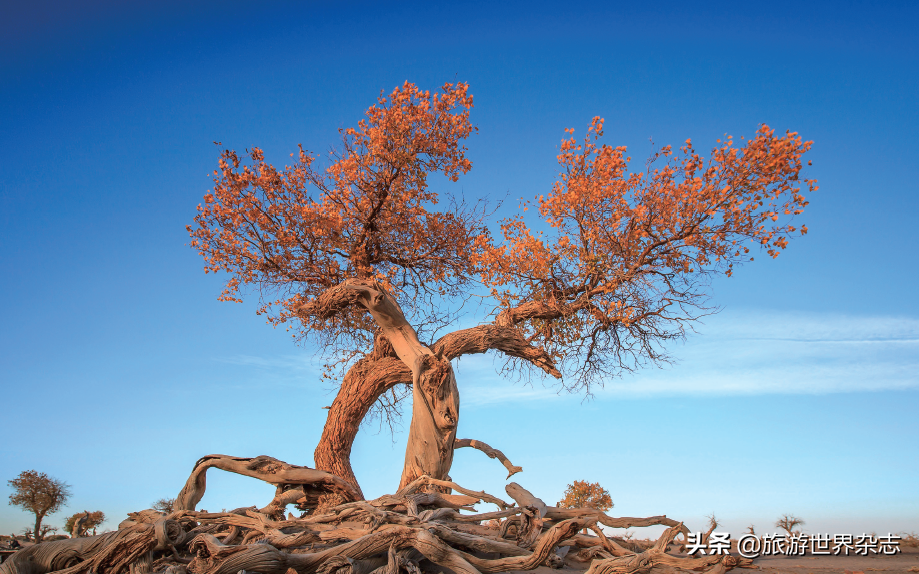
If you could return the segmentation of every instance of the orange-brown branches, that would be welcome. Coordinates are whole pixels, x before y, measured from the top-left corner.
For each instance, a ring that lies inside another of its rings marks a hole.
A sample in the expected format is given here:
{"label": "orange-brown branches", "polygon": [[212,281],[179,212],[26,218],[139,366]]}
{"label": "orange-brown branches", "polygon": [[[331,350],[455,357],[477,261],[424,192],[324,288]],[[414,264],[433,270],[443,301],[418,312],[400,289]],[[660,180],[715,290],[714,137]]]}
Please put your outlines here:
{"label": "orange-brown branches", "polygon": [[[341,130],[342,149],[332,152],[328,168],[319,170],[315,157],[301,148],[295,165],[279,170],[266,162],[262,150],[253,148],[246,163],[234,151],[224,151],[214,177],[214,189],[207,194],[193,225],[188,227],[193,245],[205,259],[207,271],[226,271],[231,275],[221,298],[237,301],[244,286],[256,287],[263,295],[263,311],[275,325],[299,315],[307,329],[333,335],[373,331],[372,321],[361,311],[339,313],[325,320],[302,315],[301,308],[329,288],[349,278],[377,280],[397,297],[411,303],[418,296],[451,294],[471,276],[470,254],[481,231],[480,213],[452,200],[444,210],[432,211],[439,198],[428,187],[427,174],[439,171],[454,181],[472,167],[461,142],[474,131],[468,115],[473,102],[465,84],[444,85],[442,93],[430,94],[407,82],[369,108],[357,127]],[[373,337],[361,338],[367,344]]]}
{"label": "orange-brown branches", "polygon": [[408,310],[415,328],[439,316],[435,305],[444,298],[472,293],[471,281],[482,282],[495,299],[495,322],[447,335],[442,349],[459,354],[496,350],[565,380],[568,388],[586,390],[603,375],[614,375],[649,361],[666,360],[661,344],[683,336],[686,325],[706,313],[707,284],[714,273],[730,273],[757,245],[776,258],[793,234],[807,231],[790,223],[808,204],[804,194],[817,189],[815,180],[800,179],[802,155],[812,146],[793,132],[779,137],[765,125],[738,148],[729,136],[704,159],[688,141],[676,152],[668,145],[651,157],[645,170],[631,172],[624,148],[600,144],[604,121],[595,117],[583,140],[563,139],[559,156],[562,174],[549,193],[536,198],[542,231],[536,231],[520,216],[503,222],[500,242],[488,235],[482,210],[453,202],[435,212],[438,196],[427,187],[428,173],[440,172],[453,180],[472,168],[461,142],[475,130],[468,120],[473,101],[465,84],[447,84],[435,95],[407,83],[371,107],[357,127],[341,130],[342,144],[326,169],[318,169],[315,157],[301,149],[296,164],[279,171],[266,162],[261,150],[253,149],[246,163],[233,151],[224,151],[214,184],[189,231],[209,270],[231,273],[222,298],[236,301],[243,286],[256,287],[263,295],[262,311],[276,324],[297,318],[307,333],[322,334],[354,350],[350,357],[370,351],[378,324],[349,286],[371,286]]}
{"label": "orange-brown branches", "polygon": [[[729,136],[704,159],[687,140],[678,153],[665,146],[649,160],[646,171],[630,172],[624,148],[599,144],[604,122],[595,117],[584,140],[563,139],[558,159],[563,173],[548,194],[537,197],[540,230],[532,229],[522,216],[503,221],[500,241],[488,234],[483,208],[450,199],[443,207],[428,186],[428,174],[440,172],[453,181],[472,167],[462,142],[475,130],[468,119],[473,100],[465,84],[447,84],[435,95],[406,83],[371,106],[356,127],[339,131],[343,142],[324,169],[301,147],[295,165],[276,170],[256,147],[245,158],[224,150],[213,184],[189,232],[209,271],[226,271],[230,277],[221,298],[236,301],[245,289],[260,291],[263,311],[275,325],[295,319],[302,335],[316,335],[327,357],[346,370],[314,457],[319,468],[357,486],[348,458],[358,425],[375,407],[388,416],[407,394],[402,384],[412,384],[413,413],[402,483],[424,474],[443,479],[450,469],[459,411],[459,391],[449,361],[466,354],[499,351],[514,369],[523,363],[562,380],[566,389],[590,392],[591,385],[645,363],[666,360],[663,343],[682,336],[687,325],[705,314],[709,280],[715,272],[729,273],[759,245],[775,258],[793,233],[807,231],[790,223],[808,205],[804,194],[817,189],[815,180],[800,179],[801,156],[811,147],[793,132],[780,137],[764,125],[738,149]],[[423,343],[418,332],[427,325],[444,326],[456,311],[456,299],[491,294],[493,321],[448,333],[432,344]]]}
{"label": "orange-brown branches", "polygon": [[763,246],[773,258],[786,247],[788,237],[796,231],[806,234],[806,227],[796,228],[789,221],[807,206],[803,190],[816,191],[816,180],[800,180],[801,156],[812,146],[793,132],[779,138],[765,125],[742,148],[735,148],[730,136],[704,160],[687,141],[678,154],[667,145],[650,159],[646,171],[629,173],[625,148],[597,144],[603,130],[603,120],[595,117],[582,143],[572,138],[563,140],[558,160],[564,171],[549,194],[536,198],[540,214],[549,228],[545,233],[533,232],[520,216],[502,223],[503,242],[498,245],[485,244],[478,259],[483,279],[501,304],[496,324],[521,327],[532,344],[546,349],[573,377],[566,386],[587,390],[596,377],[626,371],[645,361],[664,359],[659,343],[683,335],[685,325],[705,313],[706,283],[712,273],[722,271],[730,275],[734,265],[749,257],[750,245]]}

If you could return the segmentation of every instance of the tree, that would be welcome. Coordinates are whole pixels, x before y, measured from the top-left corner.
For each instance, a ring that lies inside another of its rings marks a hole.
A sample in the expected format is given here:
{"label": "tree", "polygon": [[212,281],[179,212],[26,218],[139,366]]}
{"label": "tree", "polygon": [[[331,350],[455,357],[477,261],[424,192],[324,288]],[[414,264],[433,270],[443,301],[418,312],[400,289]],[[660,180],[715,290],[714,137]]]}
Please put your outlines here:
{"label": "tree", "polygon": [[799,526],[803,526],[806,522],[804,520],[789,514],[784,514],[775,522],[775,527],[784,529],[788,534],[790,536],[794,534],[794,529]]}
{"label": "tree", "polygon": [[45,539],[49,534],[53,534],[57,532],[59,528],[52,526],[46,525],[42,525],[39,531],[41,536],[37,539],[33,536],[33,531],[32,527],[27,527],[23,528],[22,533],[27,541],[41,541]]}
{"label": "tree", "polygon": [[71,495],[70,486],[64,482],[50,477],[45,473],[31,470],[21,472],[17,478],[8,481],[9,486],[14,490],[9,496],[9,504],[19,506],[35,515],[35,524],[32,530],[36,542],[40,542],[50,530],[42,529],[42,521],[46,515],[55,513],[64,506]]}
{"label": "tree", "polygon": [[162,498],[153,503],[152,507],[153,509],[167,514],[172,512],[175,502],[175,498]]}
{"label": "tree", "polygon": [[[276,170],[257,147],[245,158],[224,149],[214,181],[189,232],[209,271],[230,273],[222,299],[236,302],[248,292],[257,292],[269,321],[320,343],[328,360],[326,376],[342,376],[315,454],[316,470],[268,457],[205,456],[197,461],[168,518],[153,510],[131,513],[118,532],[101,534],[92,541],[65,540],[18,552],[3,568],[24,572],[38,561],[82,572],[98,569],[150,571],[151,549],[171,549],[157,564],[197,572],[332,572],[340,569],[420,572],[419,556],[456,574],[532,570],[544,564],[560,567],[564,560],[560,545],[587,527],[597,533],[594,546],[576,551],[580,559],[604,558],[591,571],[720,572],[753,565],[751,559],[717,555],[686,559],[665,552],[686,526],[665,516],[614,518],[595,508],[554,508],[514,482],[504,489],[516,504],[453,483],[448,476],[455,448],[473,447],[503,463],[511,475],[520,471],[502,452],[478,440],[456,438],[460,393],[450,361],[467,354],[494,351],[508,358],[507,370],[523,374],[541,371],[559,379],[566,390],[589,392],[606,377],[666,359],[664,346],[706,312],[707,280],[749,258],[749,241],[776,257],[798,229],[789,223],[807,204],[801,188],[816,190],[814,180],[800,180],[801,157],[811,146],[792,132],[779,137],[765,125],[738,149],[729,136],[704,160],[688,142],[677,152],[663,146],[640,173],[629,172],[625,149],[600,144],[604,122],[595,117],[581,143],[567,135],[560,148],[561,180],[491,234],[488,208],[455,198],[444,201],[428,186],[428,175],[440,172],[455,181],[472,167],[462,143],[475,130],[468,119],[473,100],[465,84],[447,84],[435,95],[407,83],[373,105],[355,128],[341,130],[342,144],[325,165],[302,148],[292,166]],[[396,493],[365,502],[348,458],[360,423],[370,415],[393,416],[411,392],[412,415],[401,485]],[[214,467],[271,482],[277,489],[269,505],[216,513],[195,510],[205,491],[207,470]],[[652,547],[633,552],[606,537],[599,525],[615,528],[661,525],[668,527]],[[473,298],[484,302],[488,315],[483,324],[433,337],[455,320],[457,305]],[[473,534],[468,525],[503,518],[496,537]],[[500,507],[498,512],[459,515],[457,511],[484,500]],[[285,509],[291,503],[312,514],[308,520],[286,520]],[[592,504],[607,504],[601,491]]]}
{"label": "tree", "polygon": [[84,536],[91,528],[93,531],[105,521],[105,514],[101,511],[95,511],[93,512],[85,511],[81,513],[76,513],[67,519],[64,526],[64,531],[71,534],[71,537],[75,538]]}
{"label": "tree", "polygon": [[[525,204],[517,216],[500,222],[500,234],[491,234],[487,208],[455,198],[444,200],[428,186],[428,175],[441,173],[454,182],[472,167],[462,142],[476,130],[468,120],[473,101],[466,84],[447,84],[434,95],[407,82],[369,108],[357,127],[340,130],[341,147],[330,152],[327,164],[301,147],[291,166],[275,168],[256,147],[245,157],[225,148],[213,184],[188,231],[208,271],[229,274],[221,300],[239,302],[246,293],[256,293],[269,322],[319,344],[329,362],[326,377],[342,377],[314,456],[317,468],[311,484],[335,485],[341,497],[363,498],[350,464],[351,446],[361,422],[369,415],[390,416],[411,387],[412,415],[400,489],[421,476],[447,479],[455,448],[478,442],[456,439],[460,395],[450,360],[467,354],[494,351],[507,358],[506,370],[527,375],[539,370],[560,380],[564,389],[588,393],[607,378],[667,359],[664,344],[682,337],[688,324],[707,313],[708,282],[717,272],[731,275],[757,245],[776,258],[791,236],[808,230],[791,224],[808,203],[804,194],[817,189],[815,180],[801,179],[801,156],[812,146],[791,131],[780,137],[764,125],[738,148],[729,135],[704,159],[688,139],[678,152],[667,145],[652,155],[644,169],[631,173],[625,148],[602,144],[603,120],[595,117],[581,142],[568,129],[558,157],[562,175],[550,191]],[[489,319],[475,327],[453,331],[429,342],[435,330],[449,326],[457,304],[474,297],[486,303]],[[258,474],[235,459],[208,458],[199,464]],[[179,509],[191,504],[200,489],[190,481],[177,502]],[[286,476],[306,471],[287,465]],[[267,458],[257,464],[278,465]]]}
{"label": "tree", "polygon": [[599,483],[589,483],[585,481],[576,480],[567,486],[563,500],[559,501],[558,506],[562,508],[591,508],[602,511],[610,510],[613,506],[613,502],[607,490],[602,487]]}

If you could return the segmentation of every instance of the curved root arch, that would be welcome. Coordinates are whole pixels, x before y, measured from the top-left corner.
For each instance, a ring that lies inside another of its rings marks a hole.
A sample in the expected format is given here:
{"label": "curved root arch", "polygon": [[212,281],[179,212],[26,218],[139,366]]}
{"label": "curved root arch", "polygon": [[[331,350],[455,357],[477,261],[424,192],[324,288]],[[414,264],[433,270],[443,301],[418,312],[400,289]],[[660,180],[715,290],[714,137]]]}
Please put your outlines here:
{"label": "curved root arch", "polygon": [[259,512],[269,515],[276,515],[283,512],[288,504],[296,504],[302,509],[315,508],[321,496],[331,493],[338,494],[344,501],[354,501],[362,499],[361,493],[349,482],[329,473],[302,466],[296,466],[264,455],[251,458],[234,457],[223,455],[208,455],[198,460],[185,485],[176,498],[173,509],[180,510],[193,511],[204,495],[206,488],[206,473],[209,468],[215,468],[259,479],[274,485],[277,489],[274,499]]}

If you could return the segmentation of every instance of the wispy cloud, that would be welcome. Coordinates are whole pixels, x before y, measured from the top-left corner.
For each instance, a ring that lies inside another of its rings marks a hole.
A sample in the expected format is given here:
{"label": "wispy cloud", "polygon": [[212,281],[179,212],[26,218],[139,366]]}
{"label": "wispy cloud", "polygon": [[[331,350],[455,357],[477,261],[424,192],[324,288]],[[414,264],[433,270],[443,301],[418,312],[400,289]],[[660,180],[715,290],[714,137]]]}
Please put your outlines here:
{"label": "wispy cloud", "polygon": [[[635,374],[607,381],[604,387],[596,390],[597,397],[639,397],[659,395],[702,395],[815,394],[919,388],[919,320],[907,317],[873,317],[807,313],[777,313],[749,310],[725,312],[709,318],[686,342],[670,349],[676,363],[663,369],[647,368]],[[461,372],[470,374],[474,383],[465,385],[464,402],[471,405],[551,399],[558,400],[557,389],[536,383],[531,387],[515,385],[494,374],[492,361],[478,358],[464,361]]]}
{"label": "wispy cloud", "polygon": [[213,358],[215,362],[238,367],[232,383],[221,383],[224,386],[250,389],[256,387],[264,389],[269,388],[299,388],[321,382],[322,368],[311,354],[306,353],[266,356],[244,355],[225,356]]}
{"label": "wispy cloud", "polygon": [[[634,374],[607,381],[604,387],[595,389],[596,397],[639,397],[663,395],[704,395],[815,394],[919,388],[919,319],[907,317],[880,317],[806,313],[776,313],[763,310],[725,311],[709,318],[684,343],[669,348],[675,363],[664,368],[648,367]],[[560,392],[553,379],[535,380],[527,385],[496,373],[502,358],[488,355],[471,355],[458,360],[457,369],[463,402],[467,406],[527,401],[560,400]],[[322,368],[310,352],[270,356],[239,355],[215,360],[249,370],[246,385],[297,387],[320,380]],[[567,400],[580,401],[584,396],[574,395]]]}
{"label": "wispy cloud", "polygon": [[311,355],[307,354],[301,354],[299,355],[280,355],[268,357],[245,355],[239,355],[227,357],[219,357],[214,360],[220,362],[249,367],[253,367],[265,369],[275,369],[301,373],[304,371],[319,373],[320,371]]}

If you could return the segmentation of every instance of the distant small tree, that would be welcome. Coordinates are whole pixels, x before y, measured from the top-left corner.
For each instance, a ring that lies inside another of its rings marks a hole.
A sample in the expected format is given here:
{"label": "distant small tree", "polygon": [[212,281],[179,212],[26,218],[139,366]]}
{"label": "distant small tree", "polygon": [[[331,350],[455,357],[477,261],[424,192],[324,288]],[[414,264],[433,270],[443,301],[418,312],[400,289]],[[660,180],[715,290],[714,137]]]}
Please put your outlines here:
{"label": "distant small tree", "polygon": [[19,506],[35,515],[35,523],[32,533],[36,542],[41,542],[45,534],[57,530],[49,527],[42,528],[42,521],[46,515],[55,513],[64,506],[71,495],[70,486],[64,482],[50,477],[44,473],[33,470],[24,471],[16,478],[7,482],[14,492],[9,495],[9,504]]}
{"label": "distant small tree", "polygon": [[785,514],[776,521],[775,526],[783,529],[790,535],[794,534],[794,528],[798,526],[802,526],[806,523],[804,520],[789,514]]}
{"label": "distant small tree", "polygon": [[53,526],[43,525],[40,529],[40,536],[37,540],[34,536],[33,529],[32,527],[25,527],[22,531],[23,535],[27,541],[41,541],[49,534],[53,534],[57,532],[58,528]]}
{"label": "distant small tree", "polygon": [[720,526],[720,524],[713,511],[713,513],[707,516],[709,523],[709,527],[703,537],[703,543],[707,544],[709,539],[711,535],[718,526]]}
{"label": "distant small tree", "polygon": [[162,498],[153,503],[152,507],[153,509],[167,514],[173,512],[174,502],[175,504],[175,498]]}
{"label": "distant small tree", "polygon": [[608,491],[602,487],[599,483],[591,483],[577,480],[567,486],[564,497],[557,505],[562,508],[593,508],[602,511],[606,511],[614,506]]}
{"label": "distant small tree", "polygon": [[[70,533],[73,538],[84,536],[92,529],[93,531],[105,521],[105,514],[101,511],[90,512],[85,511],[76,513],[68,518],[64,526],[64,531]],[[79,527],[75,530],[75,526]]]}

